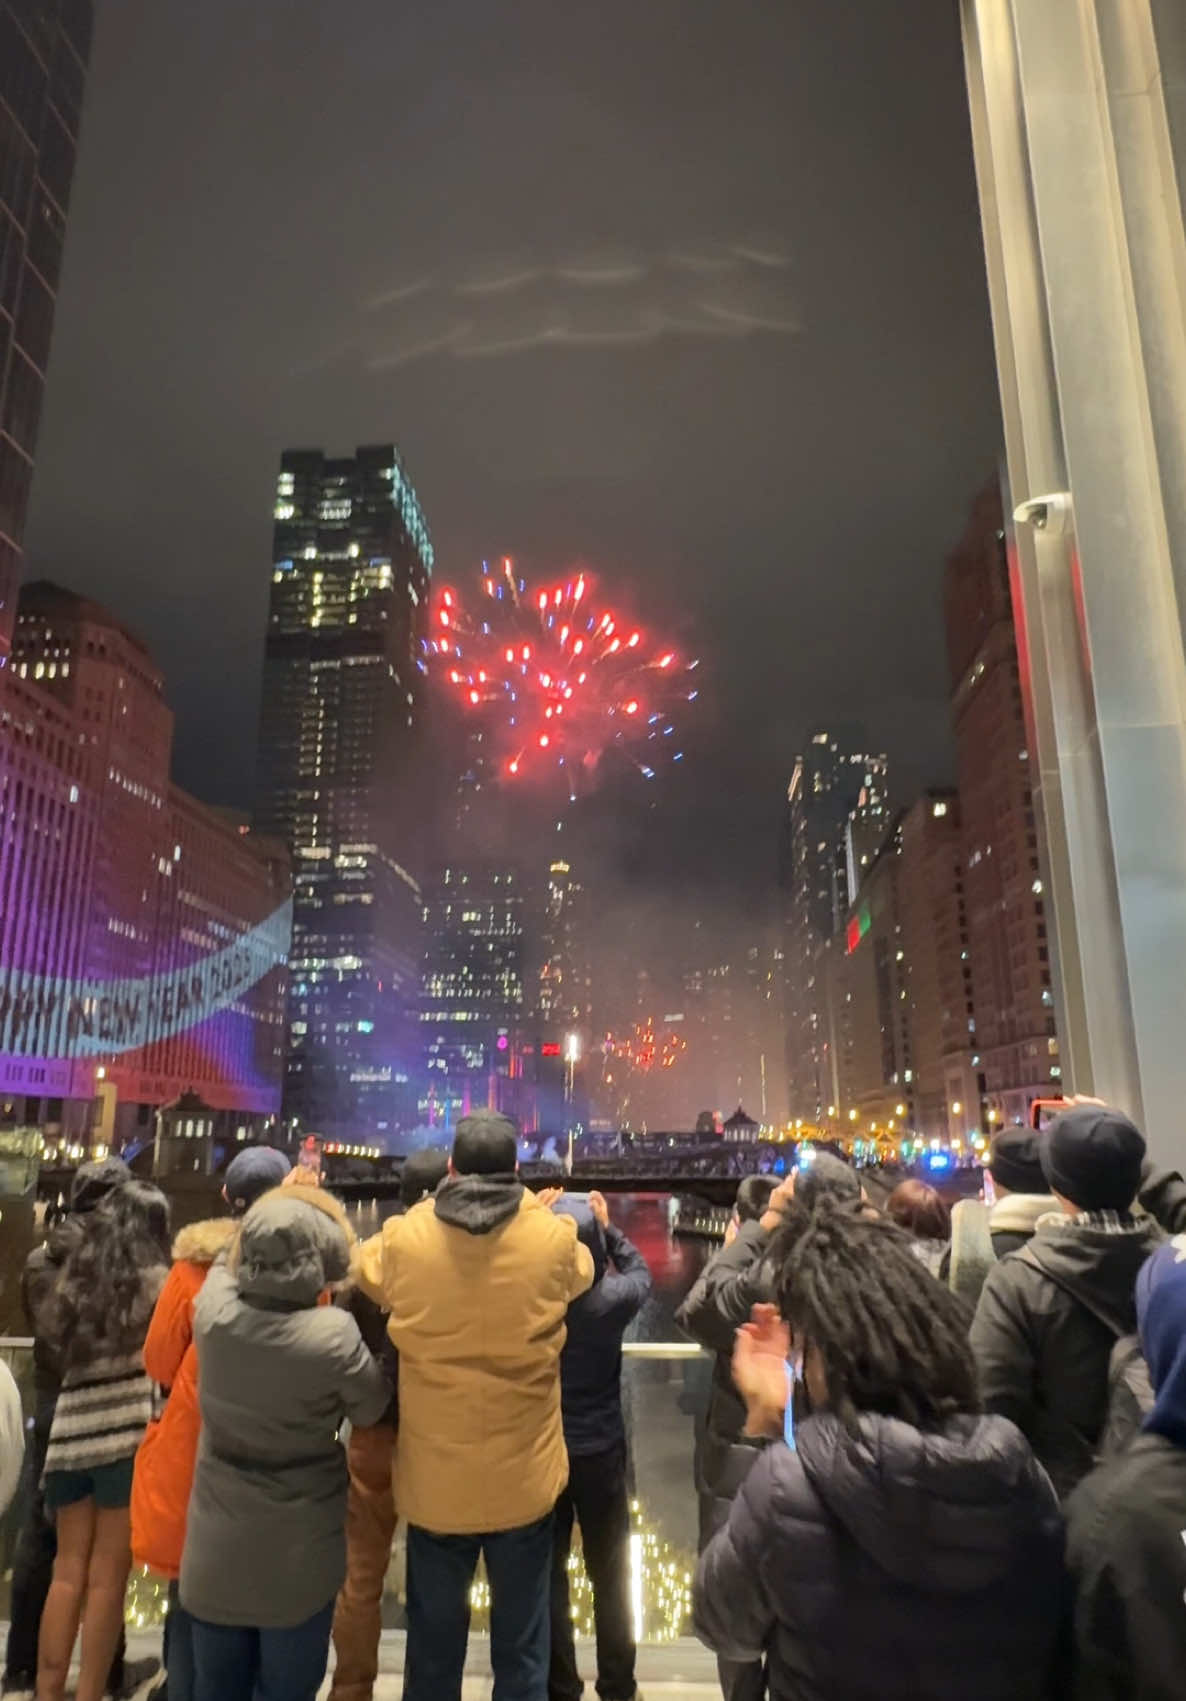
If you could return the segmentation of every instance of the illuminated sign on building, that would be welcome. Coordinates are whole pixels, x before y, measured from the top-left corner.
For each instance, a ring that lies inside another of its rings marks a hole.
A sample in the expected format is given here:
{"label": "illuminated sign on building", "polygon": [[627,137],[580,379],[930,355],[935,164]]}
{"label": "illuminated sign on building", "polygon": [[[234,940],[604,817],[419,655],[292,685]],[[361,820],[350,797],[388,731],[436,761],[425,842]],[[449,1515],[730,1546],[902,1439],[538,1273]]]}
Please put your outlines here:
{"label": "illuminated sign on building", "polygon": [[867,905],[863,905],[849,918],[846,935],[847,954],[851,956],[856,951],[864,937],[869,933],[871,926],[871,915]]}

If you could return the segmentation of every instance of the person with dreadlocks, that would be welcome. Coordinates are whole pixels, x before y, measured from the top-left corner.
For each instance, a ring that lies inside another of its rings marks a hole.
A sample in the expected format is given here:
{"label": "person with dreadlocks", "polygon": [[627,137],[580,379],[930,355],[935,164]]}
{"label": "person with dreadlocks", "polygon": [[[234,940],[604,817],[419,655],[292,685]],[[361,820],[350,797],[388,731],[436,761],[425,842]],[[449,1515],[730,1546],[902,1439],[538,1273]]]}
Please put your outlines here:
{"label": "person with dreadlocks", "polygon": [[759,1456],[722,1528],[701,1557],[694,1592],[695,1629],[708,1646],[734,1660],[753,1660],[766,1649],[770,1701],[1009,1701],[1043,1701],[1055,1664],[1064,1582],[1062,1526],[1056,1497],[1021,1434],[1007,1419],[980,1415],[964,1307],[918,1261],[901,1229],[822,1202],[805,1225],[788,1223],[772,1245],[776,1306],[760,1306],[739,1333],[733,1369],[751,1433],[781,1436]]}

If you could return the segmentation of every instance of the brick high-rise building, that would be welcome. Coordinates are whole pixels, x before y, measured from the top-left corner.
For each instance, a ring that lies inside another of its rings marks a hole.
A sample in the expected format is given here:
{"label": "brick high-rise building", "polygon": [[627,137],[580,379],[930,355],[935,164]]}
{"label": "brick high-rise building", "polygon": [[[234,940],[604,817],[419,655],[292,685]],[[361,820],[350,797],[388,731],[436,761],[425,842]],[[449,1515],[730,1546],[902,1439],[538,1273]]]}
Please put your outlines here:
{"label": "brick high-rise building", "polygon": [[92,0],[0,0],[0,670],[5,665],[13,630],[21,568],[21,554],[60,274],[93,23]]}
{"label": "brick high-rise building", "polygon": [[80,1139],[93,1129],[93,1104],[101,1091],[110,1108],[109,1135],[122,1140],[152,1129],[153,1110],[191,1091],[213,1112],[215,1130],[239,1138],[279,1111],[286,960],[290,934],[288,865],[284,847],[241,831],[169,782],[173,721],[159,672],[146,648],[104,608],[45,581],[22,590],[9,666],[0,682],[0,1122],[60,1128]]}
{"label": "brick high-rise building", "polygon": [[393,445],[359,449],[353,458],[329,459],[319,450],[285,452],[276,489],[272,582],[264,665],[255,818],[258,829],[289,844],[294,864],[294,923],[285,1112],[303,1125],[337,1137],[390,1136],[415,1123],[420,1037],[418,1014],[423,934],[418,866],[424,810],[412,777],[419,740],[421,659],[433,552],[422,508]]}
{"label": "brick high-rise building", "polygon": [[986,1116],[992,1123],[1025,1121],[1032,1100],[1061,1090],[1061,1066],[1055,1030],[1050,957],[1003,521],[1002,495],[996,480],[976,498],[964,534],[946,566],[945,611],[963,829],[964,873],[977,1047],[987,1103]]}

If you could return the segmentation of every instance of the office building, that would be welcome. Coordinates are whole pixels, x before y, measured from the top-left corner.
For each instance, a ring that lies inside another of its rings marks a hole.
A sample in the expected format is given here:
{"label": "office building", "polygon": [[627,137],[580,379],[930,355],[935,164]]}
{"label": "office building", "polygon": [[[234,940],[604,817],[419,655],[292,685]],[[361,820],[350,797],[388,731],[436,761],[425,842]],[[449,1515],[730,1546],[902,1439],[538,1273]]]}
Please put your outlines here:
{"label": "office building", "polygon": [[421,1012],[424,1082],[420,1105],[422,1121],[450,1130],[459,1116],[481,1107],[502,1107],[506,1091],[499,1086],[512,1075],[518,1044],[518,1030],[525,1011],[524,898],[522,882],[513,869],[472,864],[446,866],[430,889],[425,908],[425,952]]}
{"label": "office building", "polygon": [[0,677],[0,1003],[0,1122],[56,1129],[81,1142],[102,1127],[105,1145],[150,1134],[155,1110],[189,1092],[201,1098],[216,1133],[241,1139],[279,1112],[286,966],[290,932],[289,873],[284,847],[240,830],[169,782],[173,722],[159,670],[141,642],[102,607],[47,582],[27,585],[20,597],[10,665]]}
{"label": "office building", "polygon": [[22,541],[30,497],[44,385],[48,363],[93,23],[92,0],[0,0],[0,669],[4,668],[12,636],[21,571]]}
{"label": "office building", "polygon": [[816,960],[824,1016],[820,1046],[827,1100],[823,1113],[824,1126],[838,1135],[864,1138],[917,1136],[964,1141],[980,1128],[981,1111],[962,875],[962,847],[958,801],[955,792],[932,790],[899,817],[855,897],[843,928],[833,935]]}
{"label": "office building", "polygon": [[961,541],[948,560],[945,582],[945,612],[963,832],[964,878],[977,1039],[989,1115],[997,1122],[1025,1121],[1032,1099],[1061,1091],[1061,1063],[1055,1029],[1051,968],[1035,811],[999,484],[995,480],[977,497]]}
{"label": "office building", "polygon": [[414,778],[419,742],[421,658],[433,555],[423,510],[393,446],[360,448],[352,459],[328,459],[319,449],[285,452],[276,486],[272,579],[264,664],[255,815],[256,828],[287,843],[293,857],[294,921],[285,1112],[303,1127],[337,1137],[392,1136],[415,1123],[423,901],[417,876],[423,815]]}
{"label": "office building", "polygon": [[535,966],[534,979],[534,1011],[539,1028],[577,1033],[587,1040],[591,1019],[591,973],[588,950],[587,894],[568,861],[559,857],[549,865],[547,879],[535,901],[533,921]]}
{"label": "office building", "polygon": [[786,1065],[790,1117],[816,1123],[825,1097],[821,1065],[821,1003],[816,971],[816,957],[839,928],[848,908],[850,861],[855,874],[868,868],[889,823],[886,756],[866,752],[863,737],[855,730],[816,729],[795,763],[788,791],[780,855],[780,882],[784,899],[786,1003]]}

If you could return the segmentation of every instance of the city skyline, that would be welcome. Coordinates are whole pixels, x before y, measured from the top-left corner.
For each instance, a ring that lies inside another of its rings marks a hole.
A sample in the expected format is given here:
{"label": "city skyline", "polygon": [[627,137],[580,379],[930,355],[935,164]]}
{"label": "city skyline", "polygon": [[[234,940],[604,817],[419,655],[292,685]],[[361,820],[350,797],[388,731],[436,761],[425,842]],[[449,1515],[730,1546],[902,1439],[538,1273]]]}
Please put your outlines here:
{"label": "city skyline", "polygon": [[[401,441],[450,574],[469,574],[484,555],[512,553],[530,575],[583,560],[705,662],[711,677],[682,775],[666,786],[651,887],[715,887],[741,901],[774,868],[769,842],[790,760],[808,723],[842,714],[874,719],[907,788],[952,777],[936,586],[966,500],[996,457],[999,434],[955,19],[878,19],[855,66],[835,7],[739,20],[624,7],[615,32],[529,2],[492,29],[452,0],[400,45],[396,102],[357,99],[384,58],[388,13],[365,3],[330,50],[336,76],[323,79],[320,30],[302,10],[279,37],[241,29],[231,7],[100,19],[30,534],[31,566],[100,598],[146,636],[171,682],[181,778],[206,796],[248,807],[255,693],[267,595],[253,568],[267,550],[263,491],[286,442]],[[310,229],[334,232],[294,269],[270,263],[289,239],[284,182],[298,170]],[[834,159],[844,192],[826,208],[800,162],[831,149],[846,126],[859,141],[854,159]],[[925,153],[943,218],[891,191]],[[535,143],[546,116],[558,151],[592,151],[598,172],[552,169]],[[419,322],[448,293],[475,322],[471,337]],[[337,194],[337,164],[365,160],[350,207]],[[170,539],[167,575],[136,544],[151,535]],[[292,129],[291,114],[322,110],[315,137]],[[194,190],[180,225],[171,211],[179,177]],[[451,123],[448,102],[461,95],[474,121]],[[496,105],[498,150],[477,112]],[[728,94],[703,68],[729,62]],[[514,215],[528,192],[535,211],[529,230]],[[213,85],[226,123],[207,123]],[[611,39],[631,43],[629,76]],[[417,170],[403,168],[404,143],[415,142]],[[219,337],[193,334],[215,312]],[[728,842],[739,816],[754,830]]]}
{"label": "city skyline", "polygon": [[[430,1061],[439,1068],[450,1042],[423,1032],[423,1019],[445,1020],[444,1009],[433,1010],[432,941],[440,941],[436,999],[461,999],[449,1021],[489,1021],[468,996],[474,962],[493,948],[481,935],[469,944],[429,927],[429,952],[425,951],[426,894],[455,855],[443,841],[439,793],[456,791],[448,807],[470,840],[469,851],[490,850],[498,839],[519,841],[512,864],[500,855],[493,865],[526,869],[528,891],[550,865],[548,898],[530,926],[519,926],[517,998],[495,997],[494,1022],[479,1047],[453,1042],[467,1100],[485,1070],[492,1084],[503,1060],[520,1080],[522,1057],[593,1048],[610,1008],[615,1029],[632,1026],[642,1052],[650,1050],[659,1008],[644,1010],[643,986],[679,988],[663,1002],[699,1005],[694,1019],[671,1011],[671,1022],[689,1024],[676,1038],[699,1035],[683,1087],[698,1077],[708,1108],[727,1113],[733,1095],[757,1105],[764,1120],[787,1113],[822,1123],[826,1101],[840,1098],[841,1025],[832,1004],[837,971],[854,952],[852,929],[874,911],[896,917],[899,883],[889,872],[908,844],[909,813],[893,816],[887,779],[891,758],[904,797],[918,796],[919,778],[941,783],[949,739],[931,717],[898,747],[892,736],[899,699],[877,688],[878,668],[896,613],[909,599],[899,595],[877,625],[884,644],[872,651],[855,632],[843,667],[828,669],[829,685],[811,696],[813,730],[789,720],[786,707],[803,688],[795,668],[785,676],[791,698],[761,687],[764,648],[773,629],[784,626],[794,646],[799,618],[811,607],[811,589],[794,568],[768,610],[772,618],[752,624],[740,668],[736,631],[723,619],[711,631],[704,705],[700,678],[680,684],[674,676],[698,667],[696,624],[711,612],[719,571],[703,580],[685,537],[667,566],[682,555],[682,579],[675,580],[648,557],[625,576],[606,575],[613,602],[607,609],[597,592],[601,563],[553,569],[542,586],[529,567],[497,555],[493,575],[484,561],[475,605],[433,577],[435,553],[423,505],[388,432],[388,440],[340,459],[320,449],[284,449],[272,494],[273,535],[254,784],[247,786],[255,832],[283,843],[292,859],[293,922],[286,1049],[285,1116],[341,1139],[368,1131],[392,1136],[409,1129],[424,1106],[423,1040],[429,1040]],[[734,235],[731,240],[679,245],[615,264],[606,257],[536,259],[523,264],[468,261],[436,282],[400,282],[371,299],[357,318],[363,328],[372,309],[430,308],[438,318],[469,301],[473,319],[363,362],[366,372],[406,371],[437,360],[517,362],[521,357],[597,359],[607,371],[628,347],[640,369],[674,344],[728,342],[738,371],[755,344],[794,341],[806,330],[793,297],[797,260],[784,243]],[[974,691],[987,663],[977,662],[961,688],[953,677],[955,742],[968,810],[953,802],[947,848],[969,853],[971,931],[980,930],[970,969],[953,970],[947,962],[917,971],[918,983],[976,979],[991,1039],[977,1089],[960,1084],[961,1098],[1010,1113],[1060,1073],[1049,1005],[1051,976],[1044,926],[1024,928],[1041,882],[1013,909],[1008,964],[997,948],[992,919],[1005,900],[970,870],[992,855],[992,843],[960,847],[951,835],[958,822],[982,816],[982,831],[991,835],[1005,780],[998,763],[985,783],[985,725],[966,709],[969,692],[978,704],[1012,680],[1013,705],[995,731],[1015,747],[1024,741],[1015,653],[1003,650],[1010,611],[1005,578],[992,587],[992,628],[983,641],[995,671]],[[17,207],[26,229],[4,415],[7,487],[16,490],[11,465],[36,447],[37,408],[20,413],[24,366],[41,382],[47,362],[53,302],[34,236],[36,205]],[[55,168],[51,125],[57,127],[64,94],[52,77],[37,85],[38,38],[15,20],[31,90],[20,110],[20,88],[6,95],[7,122],[16,121],[27,153],[35,132],[46,159],[37,166],[36,194],[56,194],[59,220],[69,186],[69,171]],[[103,850],[87,902],[112,962],[112,980],[136,979],[139,969],[122,963],[140,932],[123,921],[137,878]],[[149,669],[126,724],[118,722],[134,758],[168,770],[174,721],[160,672]],[[1010,850],[1036,876],[1036,831],[1027,773],[1009,770]],[[23,638],[19,676],[52,691],[59,635],[48,620],[44,635]],[[450,484],[466,491],[459,504],[441,507],[456,538],[471,524],[482,480],[459,453],[450,469]],[[1026,992],[1016,954],[1023,944],[1035,946],[1043,1002],[1027,1015],[1014,1014],[1004,975],[1013,971],[1012,993]],[[951,592],[961,562],[999,549],[976,539],[977,509],[970,530],[953,554],[947,538],[948,640],[953,657],[960,641],[952,624]],[[538,490],[529,506],[519,503],[520,524],[568,525],[573,515]],[[476,721],[456,749],[461,762],[454,789],[452,736],[443,680],[451,680],[456,703]],[[765,829],[769,811],[785,786],[787,799],[779,896],[774,882],[774,835]],[[882,1057],[911,1053],[913,1013],[896,1042],[881,1011]],[[582,471],[597,467],[579,430],[558,434],[559,455],[582,457]],[[236,780],[225,764],[203,791],[224,804],[234,799]],[[402,398],[397,411],[417,438],[431,410]],[[224,698],[254,679],[255,668],[231,669],[220,668]],[[739,543],[752,517],[741,493],[730,492],[730,510]],[[747,573],[727,606],[754,613],[756,586]],[[30,291],[45,297],[41,341],[31,346]],[[677,728],[676,695],[698,705],[699,725]],[[550,768],[562,776],[567,799],[547,800],[540,781]],[[942,605],[932,588],[910,630],[923,630]],[[691,957],[683,947],[712,903],[712,925]],[[822,722],[817,707],[838,690],[843,690],[843,712]],[[811,535],[809,509],[797,511],[796,548]],[[776,784],[756,790],[761,764],[780,765]],[[875,1003],[884,1004],[894,974],[879,967]],[[856,726],[864,706],[872,737],[841,732],[844,721]],[[905,980],[923,958],[917,948],[901,972],[903,1000],[911,995]],[[644,938],[633,939],[630,915],[648,911]],[[207,761],[216,744],[217,713],[204,729]],[[601,759],[608,748],[628,755],[612,772]],[[850,574],[848,607],[859,606],[859,574]],[[124,606],[113,598],[112,628],[123,632]],[[74,66],[79,44],[71,38],[58,57]],[[918,670],[893,675],[896,687],[915,686]],[[157,594],[177,589],[175,575],[154,580]],[[21,606],[34,607],[43,587],[31,583]],[[10,569],[21,526],[8,524]],[[323,373],[340,367],[338,355],[312,362]],[[597,926],[573,928],[577,912],[597,916]],[[926,994],[931,1029],[939,1019],[937,997]],[[637,1009],[627,1010],[624,993],[637,979]],[[931,1113],[937,1115],[945,1089],[930,1087]],[[459,865],[484,881],[481,863],[470,858]],[[233,618],[221,634],[232,649],[238,634]],[[966,987],[967,1033],[973,1033],[971,986]],[[606,311],[599,320],[585,311],[595,296]],[[697,279],[692,293],[672,282],[676,275]],[[657,1116],[676,1101],[651,1095]],[[751,720],[750,738],[742,739],[741,709]],[[900,485],[881,495],[886,515]],[[142,940],[150,960],[155,937],[145,929]],[[876,942],[876,955],[891,951],[888,936]],[[570,1067],[563,1102],[574,1103]],[[929,1031],[924,1040],[938,1057],[938,1037]],[[900,1086],[900,1056],[887,1087]],[[459,585],[464,569],[455,561],[449,575]],[[506,1041],[507,1058],[497,1058],[495,1040]],[[508,439],[522,432],[511,412]],[[82,709],[76,681],[66,693]],[[593,933],[602,960],[593,971]],[[553,824],[566,838],[547,843]],[[206,511],[209,519],[226,512],[222,504]],[[664,705],[664,687],[672,687],[672,707]],[[43,14],[60,28],[57,8]],[[239,737],[236,758],[251,747]],[[587,932],[589,957],[576,934]],[[127,637],[130,658],[140,641]],[[952,1016],[947,995],[941,1022]],[[569,876],[574,847],[578,874]],[[72,590],[79,607],[93,606]],[[877,900],[878,881],[890,898]],[[40,155],[27,154],[30,173]],[[557,291],[567,303],[558,316]]]}

